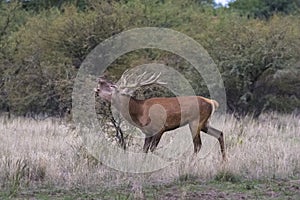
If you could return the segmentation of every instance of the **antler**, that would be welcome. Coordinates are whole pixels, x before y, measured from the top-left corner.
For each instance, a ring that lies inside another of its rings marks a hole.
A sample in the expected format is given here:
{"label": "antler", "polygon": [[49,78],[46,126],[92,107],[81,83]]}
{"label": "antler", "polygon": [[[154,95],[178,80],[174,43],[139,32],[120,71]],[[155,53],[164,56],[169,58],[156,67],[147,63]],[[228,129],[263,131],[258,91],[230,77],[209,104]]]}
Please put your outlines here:
{"label": "antler", "polygon": [[158,73],[153,73],[153,74],[149,76],[149,73],[145,72],[137,77],[134,81],[134,82],[129,84],[128,81],[136,74],[131,73],[131,75],[127,69],[123,74],[120,80],[119,88],[121,89],[126,88],[134,88],[147,85],[153,84],[155,83],[163,85],[167,84],[167,83],[160,80],[159,79],[161,75],[161,72],[157,74]]}

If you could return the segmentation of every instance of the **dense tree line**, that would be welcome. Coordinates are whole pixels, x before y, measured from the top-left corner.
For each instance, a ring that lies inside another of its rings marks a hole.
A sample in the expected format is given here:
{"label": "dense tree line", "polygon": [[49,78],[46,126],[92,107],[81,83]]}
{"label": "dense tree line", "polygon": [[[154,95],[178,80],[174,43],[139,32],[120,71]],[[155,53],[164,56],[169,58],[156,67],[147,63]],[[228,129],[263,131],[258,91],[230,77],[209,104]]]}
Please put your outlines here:
{"label": "dense tree line", "polygon": [[[90,51],[105,39],[113,35],[132,28],[149,26],[170,28],[184,33],[193,38],[205,48],[217,64],[224,81],[230,110],[242,114],[250,112],[258,114],[264,111],[299,112],[300,104],[300,34],[299,1],[295,0],[291,1],[282,0],[270,1],[239,0],[229,4],[229,8],[216,8],[213,1],[197,0],[179,0],[175,1],[167,0],[148,1],[142,0],[111,0],[103,1],[75,0],[63,1],[57,0],[5,1],[1,0],[0,5],[0,111],[7,111],[19,115],[46,113],[50,115],[61,116],[71,108],[71,97],[73,82],[80,65]],[[128,67],[133,67],[137,64],[157,61],[162,62],[177,69],[189,79],[197,94],[208,96],[208,91],[199,74],[195,73],[189,63],[176,55],[164,51],[147,49],[137,51],[124,55],[111,65],[107,73],[116,78]]]}
{"label": "dense tree line", "polygon": [[269,19],[272,15],[277,14],[293,14],[298,12],[299,10],[300,4],[300,0],[237,0],[229,3],[231,9],[233,9],[238,10],[241,15],[247,15],[249,19],[249,17],[259,18],[264,19]]}

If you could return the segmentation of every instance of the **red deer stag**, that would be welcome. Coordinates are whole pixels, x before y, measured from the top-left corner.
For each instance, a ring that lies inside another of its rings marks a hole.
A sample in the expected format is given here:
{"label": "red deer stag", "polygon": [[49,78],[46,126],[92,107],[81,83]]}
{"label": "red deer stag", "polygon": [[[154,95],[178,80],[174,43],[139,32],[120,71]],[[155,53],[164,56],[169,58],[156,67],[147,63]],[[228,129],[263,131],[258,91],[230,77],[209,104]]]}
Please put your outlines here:
{"label": "red deer stag", "polygon": [[197,153],[200,151],[202,143],[201,144],[200,130],[218,139],[223,159],[226,160],[224,137],[222,132],[210,126],[209,125],[208,121],[214,110],[218,107],[218,103],[214,100],[207,99],[201,96],[185,96],[165,98],[152,98],[144,100],[139,100],[132,97],[135,88],[152,84],[167,84],[159,80],[160,74],[153,74],[149,76],[146,72],[135,79],[134,83],[129,84],[128,81],[131,76],[126,71],[122,76],[119,84],[115,84],[109,81],[103,76],[98,79],[98,87],[95,89],[96,95],[112,103],[112,104],[122,115],[127,121],[142,130],[142,132],[146,135],[143,148],[143,152],[147,153],[150,147],[151,152],[153,152],[157,146],[164,132],[172,130],[188,124],[192,135],[194,147],[194,152]]}

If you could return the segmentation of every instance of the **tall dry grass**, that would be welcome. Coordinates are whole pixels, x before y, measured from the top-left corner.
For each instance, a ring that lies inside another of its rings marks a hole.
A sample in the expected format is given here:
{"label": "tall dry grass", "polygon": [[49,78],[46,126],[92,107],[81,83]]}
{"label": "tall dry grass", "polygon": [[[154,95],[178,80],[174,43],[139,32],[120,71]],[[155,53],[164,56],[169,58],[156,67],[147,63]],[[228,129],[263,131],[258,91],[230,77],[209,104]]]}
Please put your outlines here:
{"label": "tall dry grass", "polygon": [[[300,122],[299,117],[292,115],[264,114],[257,121],[248,116],[239,122],[231,115],[218,118],[225,124],[218,124],[218,120],[211,122],[214,126],[223,130],[225,134],[228,157],[228,163],[222,163],[218,144],[216,144],[217,140],[208,135],[202,134],[202,148],[196,159],[190,160],[193,149],[192,140],[190,140],[188,152],[165,168],[148,174],[133,174],[120,172],[105,166],[84,146],[83,139],[79,135],[82,130],[64,122],[58,119],[49,119],[41,121],[23,118],[17,118],[9,120],[4,117],[0,118],[0,184],[2,188],[9,188],[13,192],[23,187],[29,187],[50,186],[68,188],[78,187],[83,188],[112,187],[122,184],[129,184],[138,182],[147,183],[153,183],[168,182],[186,175],[196,176],[205,181],[213,179],[221,174],[229,172],[235,176],[251,179],[272,178],[300,178]],[[156,153],[162,154],[167,152],[162,147],[177,137],[191,137],[188,128],[184,127],[168,133],[164,135]],[[142,137],[132,141],[133,145],[129,147],[129,151],[142,151]]]}

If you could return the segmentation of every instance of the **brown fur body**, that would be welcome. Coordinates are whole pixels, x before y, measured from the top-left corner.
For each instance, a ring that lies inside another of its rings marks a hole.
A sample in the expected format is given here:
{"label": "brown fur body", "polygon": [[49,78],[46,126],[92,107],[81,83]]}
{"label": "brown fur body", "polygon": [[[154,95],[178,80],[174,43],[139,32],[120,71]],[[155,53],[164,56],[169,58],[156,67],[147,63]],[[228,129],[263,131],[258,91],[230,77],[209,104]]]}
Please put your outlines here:
{"label": "brown fur body", "polygon": [[[226,160],[224,137],[222,132],[208,125],[208,120],[218,106],[217,101],[198,96],[185,96],[169,98],[152,98],[144,100],[137,100],[129,95],[135,90],[130,91],[130,87],[126,86],[128,76],[125,71],[120,80],[124,80],[124,84],[117,85],[107,80],[106,77],[99,77],[98,82],[98,88],[95,88],[96,95],[112,103],[112,104],[122,115],[128,122],[141,129],[146,136],[143,149],[146,154],[149,150],[154,151],[158,144],[164,132],[172,130],[188,124],[191,132],[194,146],[194,152],[196,153],[200,151],[202,143],[200,133],[202,131],[218,139],[220,146],[223,160]],[[148,85],[158,81],[158,77],[153,75],[149,78],[142,82],[141,81],[145,73],[137,78],[137,82],[134,86]]]}
{"label": "brown fur body", "polygon": [[143,149],[146,154],[149,150],[154,151],[158,144],[164,132],[172,130],[188,124],[191,131],[194,145],[194,152],[196,153],[200,151],[202,143],[201,142],[200,131],[202,131],[217,138],[219,141],[223,158],[226,160],[224,140],[222,132],[209,126],[208,121],[211,115],[218,106],[218,104],[215,100],[211,100],[200,96],[188,96],[168,98],[152,98],[144,100],[138,100],[132,97],[125,95],[121,95],[119,94],[115,103],[115,107],[119,110],[124,118],[129,122],[143,131],[146,135],[145,141]]}

